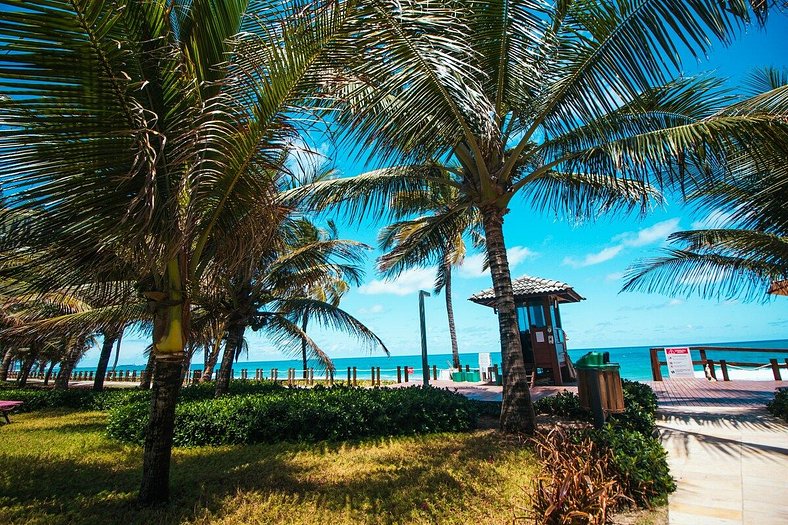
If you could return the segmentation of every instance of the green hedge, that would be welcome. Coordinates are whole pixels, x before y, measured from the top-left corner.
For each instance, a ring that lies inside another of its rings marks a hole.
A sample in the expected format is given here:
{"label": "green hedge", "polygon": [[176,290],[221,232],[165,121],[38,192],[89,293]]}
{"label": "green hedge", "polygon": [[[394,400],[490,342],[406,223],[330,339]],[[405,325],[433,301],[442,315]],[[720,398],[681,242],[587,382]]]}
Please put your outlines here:
{"label": "green hedge", "polygon": [[775,393],[775,398],[771,401],[767,403],[767,409],[771,414],[788,422],[788,389],[778,389]]}
{"label": "green hedge", "polygon": [[[63,390],[55,390],[51,388],[32,387],[28,388],[0,388],[0,399],[7,400],[24,401],[16,412],[29,412],[47,408],[68,408],[105,411],[123,405],[146,402],[150,399],[150,391],[134,388],[108,389],[98,392],[81,388],[74,388]],[[286,390],[283,386],[269,381],[256,382],[241,380],[231,381],[229,393],[231,396],[267,393]],[[214,395],[215,383],[210,382],[189,386],[180,390],[179,401],[191,401],[211,399]]]}
{"label": "green hedge", "polygon": [[[378,436],[417,434],[450,431],[467,431],[475,427],[476,411],[473,404],[462,395],[439,389],[414,387],[394,389],[378,388],[373,389],[338,387],[325,388],[320,386],[310,389],[284,389],[267,393],[179,403],[177,407],[174,442],[178,446],[193,446],[254,443],[258,442],[342,440]],[[118,406],[110,412],[107,429],[108,435],[120,441],[142,444],[148,419],[148,405],[141,403]]]}

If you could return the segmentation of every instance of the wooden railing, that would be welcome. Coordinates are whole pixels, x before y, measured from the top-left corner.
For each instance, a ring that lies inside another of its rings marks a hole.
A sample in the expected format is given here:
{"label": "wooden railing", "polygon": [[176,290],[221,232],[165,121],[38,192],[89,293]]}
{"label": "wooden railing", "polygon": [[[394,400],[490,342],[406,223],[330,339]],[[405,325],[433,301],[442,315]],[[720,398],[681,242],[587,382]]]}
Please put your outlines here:
{"label": "wooden railing", "polygon": [[[723,381],[730,381],[728,366],[757,368],[770,367],[775,381],[782,381],[781,369],[788,369],[788,357],[783,359],[784,363],[780,363],[777,358],[770,358],[768,363],[757,362],[718,360],[708,359],[707,352],[724,352],[729,353],[733,352],[752,353],[788,354],[788,349],[774,349],[726,347],[702,346],[691,346],[688,350],[699,352],[701,359],[692,361],[693,365],[702,365],[711,377],[717,380],[717,366],[719,366]],[[664,351],[664,347],[650,348],[650,356],[653,381],[663,381],[661,367],[668,363],[659,359],[659,352]]]}

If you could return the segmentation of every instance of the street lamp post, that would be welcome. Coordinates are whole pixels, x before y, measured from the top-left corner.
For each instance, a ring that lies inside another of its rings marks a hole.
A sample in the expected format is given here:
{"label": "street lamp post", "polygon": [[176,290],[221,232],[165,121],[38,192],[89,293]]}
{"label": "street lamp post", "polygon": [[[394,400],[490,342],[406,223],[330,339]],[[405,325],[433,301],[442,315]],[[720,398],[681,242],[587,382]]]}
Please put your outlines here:
{"label": "street lamp post", "polygon": [[421,339],[422,359],[423,381],[423,386],[429,386],[429,378],[430,380],[427,352],[426,331],[425,316],[424,297],[429,297],[431,294],[423,290],[419,290],[419,305],[420,323]]}

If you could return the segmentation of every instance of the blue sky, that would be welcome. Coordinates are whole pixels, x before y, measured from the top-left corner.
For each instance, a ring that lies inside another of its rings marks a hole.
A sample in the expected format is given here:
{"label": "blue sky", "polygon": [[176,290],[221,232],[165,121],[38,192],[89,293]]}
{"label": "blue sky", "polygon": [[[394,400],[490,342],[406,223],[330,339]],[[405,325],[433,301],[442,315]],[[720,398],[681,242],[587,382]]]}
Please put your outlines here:
{"label": "blue sky", "polygon": [[[745,341],[788,338],[788,298],[779,297],[766,303],[748,303],[634,293],[619,293],[622,275],[635,260],[657,255],[667,236],[674,231],[700,227],[714,218],[685,209],[677,198],[643,218],[619,216],[577,226],[532,210],[516,201],[505,221],[504,228],[513,278],[525,274],[561,280],[570,284],[587,300],[561,308],[569,349]],[[347,293],[341,305],[381,336],[393,355],[419,354],[418,289],[432,290],[433,269],[409,271],[394,282],[383,281],[374,274],[373,263],[377,252],[371,252],[365,284]],[[764,30],[750,28],[728,48],[717,44],[705,61],[686,60],[684,73],[713,72],[727,80],[734,89],[753,68],[761,66],[787,67],[788,15],[775,12]],[[454,304],[460,352],[499,351],[497,321],[491,309],[467,301],[471,294],[491,286],[489,274],[481,271],[481,255],[470,254],[454,278]],[[444,296],[426,298],[429,353],[450,353]],[[312,335],[332,358],[364,355],[353,342],[334,334],[317,332]],[[259,335],[247,332],[250,349],[249,360],[276,360],[286,358]],[[123,364],[144,363],[141,351],[150,341],[126,336],[119,361]],[[363,165],[346,162],[349,155],[324,144],[321,152],[335,161],[343,175],[350,176],[366,171]],[[375,245],[376,227],[342,227],[341,235]],[[82,361],[80,366],[92,366],[98,357],[95,348]]]}

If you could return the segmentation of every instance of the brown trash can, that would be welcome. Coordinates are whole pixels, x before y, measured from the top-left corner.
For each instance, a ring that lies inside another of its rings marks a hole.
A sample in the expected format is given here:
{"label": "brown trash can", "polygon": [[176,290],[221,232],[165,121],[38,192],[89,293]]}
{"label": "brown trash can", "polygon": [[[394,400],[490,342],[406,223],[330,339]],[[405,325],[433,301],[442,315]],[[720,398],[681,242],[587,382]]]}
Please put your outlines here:
{"label": "brown trash can", "polygon": [[597,384],[603,411],[607,414],[624,412],[624,404],[622,382],[620,376],[620,364],[604,362],[603,354],[596,352],[590,352],[578,360],[575,366],[578,376],[578,392],[580,403],[584,408],[592,410],[590,389]]}

